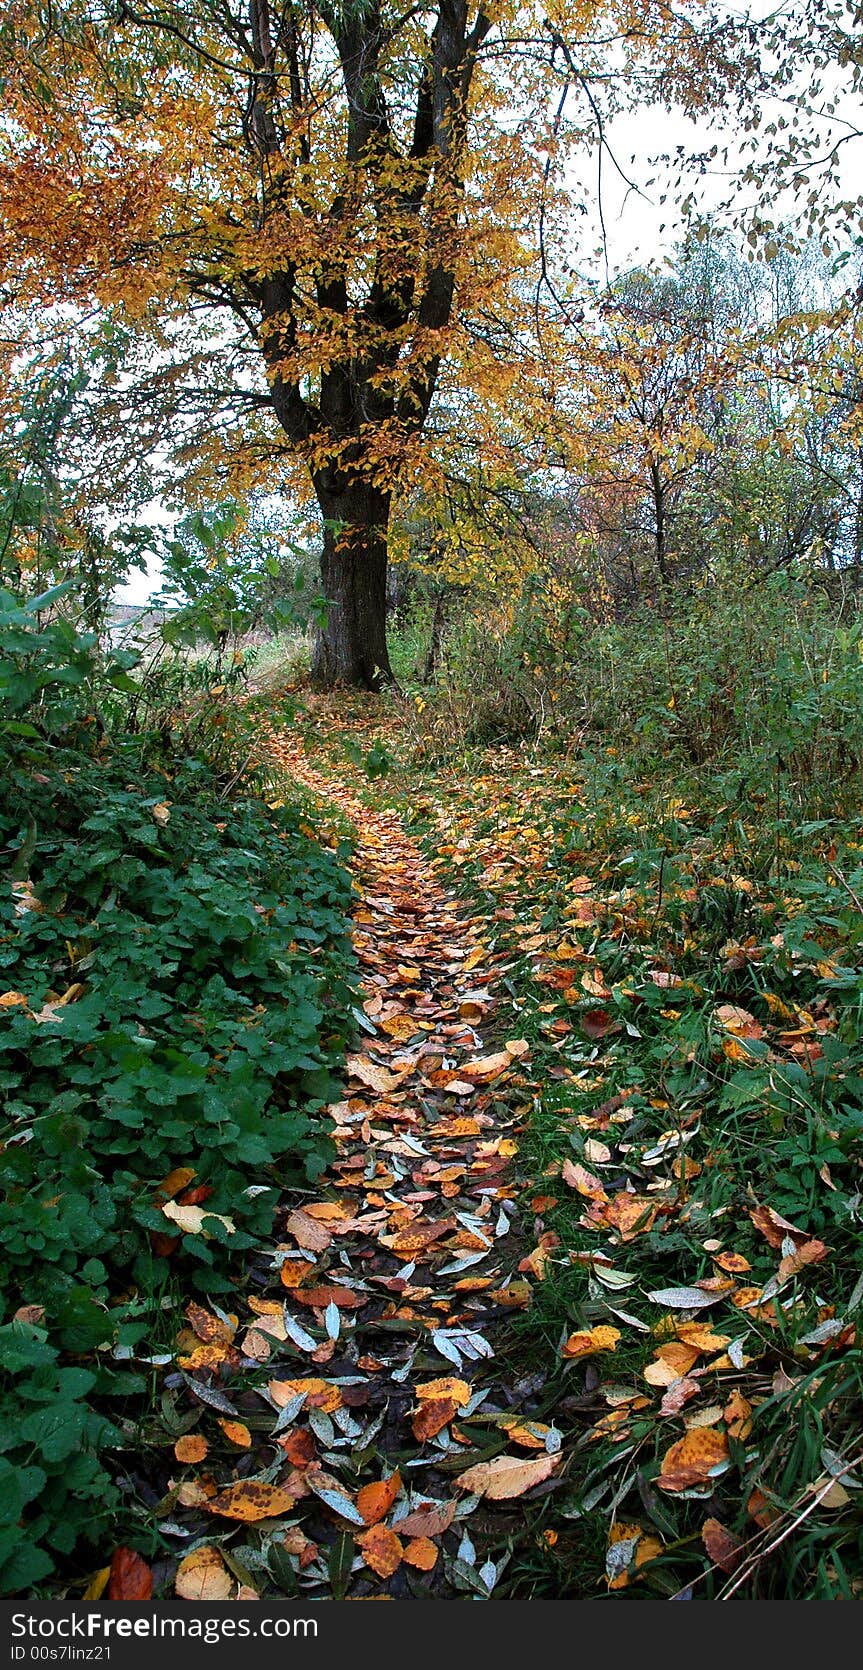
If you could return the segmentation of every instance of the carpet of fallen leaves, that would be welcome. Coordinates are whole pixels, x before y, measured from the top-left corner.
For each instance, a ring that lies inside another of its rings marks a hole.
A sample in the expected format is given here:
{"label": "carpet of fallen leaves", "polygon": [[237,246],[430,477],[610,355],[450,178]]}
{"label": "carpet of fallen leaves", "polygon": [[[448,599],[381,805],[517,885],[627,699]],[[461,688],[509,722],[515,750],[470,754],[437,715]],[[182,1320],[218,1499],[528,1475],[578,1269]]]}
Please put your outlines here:
{"label": "carpet of fallen leaves", "polygon": [[684,1598],[855,1598],[863,1585],[860,1496],[863,1353],[859,1212],[863,1154],[859,944],[860,852],[857,826],[776,831],[762,796],[745,808],[728,805],[707,778],[689,785],[631,780],[610,755],[608,771],[527,748],[494,747],[465,759],[404,768],[405,730],[371,715],[341,716],[339,732],[318,736],[333,763],[369,748],[370,764],[389,749],[394,778],[365,785],[366,804],[402,806],[437,878],[466,899],[487,958],[503,964],[513,1029],[532,1046],[521,1067],[525,1112],[519,1163],[533,1181],[521,1195],[527,1239],[517,1269],[532,1287],[529,1311],[512,1319],[508,1358],[523,1363],[525,1350],[544,1385],[542,1412],[559,1429],[565,1459],[545,1501],[526,1495],[522,1541],[515,1544],[505,1592],[553,1596],[620,1591]]}
{"label": "carpet of fallen leaves", "polygon": [[[316,1194],[292,1199],[236,1313],[191,1304],[164,1389],[177,1438],[157,1517],[183,1556],[155,1573],[180,1596],[231,1599],[272,1592],[336,1598],[490,1598],[495,1595],[792,1598],[858,1593],[862,1286],[855,1212],[861,1156],[859,1117],[849,1135],[831,1103],[843,990],[857,974],[836,925],[817,938],[801,928],[802,890],[756,885],[680,800],[655,832],[631,795],[612,830],[601,825],[577,767],[495,749],[485,771],[397,772],[391,785],[355,768],[402,742],[392,715],[310,705],[310,728],[263,734],[274,768],[355,830],[355,947],[362,975],[359,1043],[347,1061],[345,1098],[329,1109],[337,1155]],[[815,1178],[799,1212],[780,1209],[797,1186],[792,1135]],[[727,938],[699,925],[706,897],[731,917]]]}
{"label": "carpet of fallen leaves", "polygon": [[315,1194],[295,1199],[278,1221],[278,1238],[235,1312],[191,1302],[165,1391],[178,1432],[164,1497],[156,1506],[161,1534],[178,1540],[174,1593],[187,1599],[249,1598],[262,1590],[325,1597],[488,1597],[505,1569],[507,1534],[521,1498],[555,1490],[565,1464],[559,1429],[532,1415],[543,1376],[512,1376],[506,1362],[507,1324],[530,1300],[530,1282],[517,1270],[524,1249],[512,1169],[521,1117],[520,1080],[529,1045],[517,1036],[486,1044],[495,1020],[495,984],[507,962],[483,948],[477,926],[444,888],[394,811],[368,809],[347,786],[316,769],[294,736],[273,728],[263,740],[273,766],[349,820],[356,830],[354,942],[362,976],[361,1045],[347,1058],[345,1098],[328,1109],[337,1155]]}

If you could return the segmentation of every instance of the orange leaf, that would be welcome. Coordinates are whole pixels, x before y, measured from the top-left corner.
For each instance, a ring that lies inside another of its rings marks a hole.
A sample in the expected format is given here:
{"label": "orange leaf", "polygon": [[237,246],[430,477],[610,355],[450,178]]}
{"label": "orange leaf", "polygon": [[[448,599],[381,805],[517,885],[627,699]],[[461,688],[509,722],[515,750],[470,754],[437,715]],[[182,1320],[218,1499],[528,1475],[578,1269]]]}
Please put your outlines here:
{"label": "orange leaf", "polygon": [[233,1587],[233,1579],[225,1566],[220,1553],[214,1546],[202,1546],[186,1556],[181,1562],[175,1578],[175,1593],[184,1599],[213,1601],[228,1599]]}
{"label": "orange leaf", "polygon": [[358,1535],[356,1541],[361,1550],[364,1563],[379,1576],[384,1579],[391,1577],[401,1564],[404,1554],[404,1546],[395,1532],[382,1524],[375,1524],[369,1530]]}
{"label": "orange leaf", "polygon": [[288,1513],[295,1507],[297,1496],[286,1488],[249,1480],[236,1483],[219,1492],[203,1505],[211,1512],[230,1519],[250,1523]]}
{"label": "orange leaf", "polygon": [[244,1423],[225,1419],[220,1419],[218,1423],[228,1440],[241,1448],[249,1448],[251,1444],[251,1434],[248,1428]]}
{"label": "orange leaf", "polygon": [[589,1331],[576,1332],[570,1335],[562,1349],[562,1356],[569,1358],[579,1358],[588,1357],[603,1351],[615,1351],[620,1337],[620,1330],[606,1325],[600,1325]]}
{"label": "orange leaf", "polygon": [[207,1439],[201,1434],[189,1434],[178,1439],[174,1446],[174,1453],[177,1460],[184,1464],[192,1464],[200,1462],[206,1457],[209,1447]]}
{"label": "orange leaf", "polygon": [[305,1408],[317,1408],[329,1414],[342,1406],[343,1401],[340,1389],[320,1378],[306,1377],[289,1380],[274,1380],[269,1383],[268,1391],[278,1407],[283,1407],[295,1396],[302,1392],[305,1396]]}
{"label": "orange leaf", "polygon": [[404,1549],[403,1556],[404,1562],[420,1570],[429,1571],[433,1569],[438,1557],[438,1550],[435,1544],[426,1536],[410,1540]]}
{"label": "orange leaf", "polygon": [[678,1492],[708,1481],[714,1468],[727,1461],[729,1452],[727,1435],[713,1428],[693,1428],[666,1452],[657,1482],[662,1489],[669,1492]]}
{"label": "orange leaf", "polygon": [[401,1490],[401,1478],[397,1469],[387,1478],[362,1486],[357,1495],[356,1506],[366,1524],[370,1526],[385,1518]]}

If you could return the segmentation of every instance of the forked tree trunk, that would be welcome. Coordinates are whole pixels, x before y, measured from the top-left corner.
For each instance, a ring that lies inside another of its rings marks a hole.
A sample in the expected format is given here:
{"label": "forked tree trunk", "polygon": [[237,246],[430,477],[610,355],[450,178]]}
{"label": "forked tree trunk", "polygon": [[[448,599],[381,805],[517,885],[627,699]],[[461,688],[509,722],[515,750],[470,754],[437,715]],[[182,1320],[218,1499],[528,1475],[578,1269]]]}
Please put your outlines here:
{"label": "forked tree trunk", "polygon": [[320,496],[325,525],[321,569],[323,591],[329,607],[326,623],[318,634],[312,665],[312,682],[325,689],[343,686],[376,690],[392,680],[386,637],[387,540],[390,502],[388,495],[357,487],[336,498]]}

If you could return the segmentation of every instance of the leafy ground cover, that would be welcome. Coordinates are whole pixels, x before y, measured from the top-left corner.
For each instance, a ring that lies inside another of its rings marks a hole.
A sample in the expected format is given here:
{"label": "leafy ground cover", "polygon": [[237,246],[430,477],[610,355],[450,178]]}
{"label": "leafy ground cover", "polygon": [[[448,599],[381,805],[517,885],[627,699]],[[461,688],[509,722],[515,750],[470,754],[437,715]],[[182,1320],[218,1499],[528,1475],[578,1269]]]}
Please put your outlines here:
{"label": "leafy ground cover", "polygon": [[[154,1592],[223,1600],[278,1594],[343,1598],[853,1598],[859,1593],[860,1261],[860,944],[863,867],[850,818],[771,816],[770,787],[734,797],[720,772],[636,771],[612,749],[570,753],[524,744],[425,759],[404,700],[309,699],[289,731],[256,716],[255,771],[271,803],[195,799],[181,771],[131,774],[122,748],[93,749],[64,800],[62,749],[22,773],[13,851],[27,859],[7,904],[7,1040],[26,1026],[29,1055],[9,1057],[36,1142],[6,1141],[14,1209],[7,1240],[28,1266],[23,1308],[5,1334],[11,1539],[27,1528],[30,1565],[7,1565],[5,1583],[141,1599]],[[334,858],[324,920],[315,827],[355,839],[353,938],[362,990],[345,985],[345,878]],[[51,1259],[52,1216],[85,1191],[108,1201],[103,1248],[67,1237]],[[217,1099],[235,1071],[259,1119],[246,1123]],[[129,1050],[164,1077],[141,1080],[137,1117],[123,1075]],[[85,1521],[110,1562],[93,1566],[69,1545]],[[318,1022],[296,1059],[289,1030],[317,1000]],[[153,934],[181,934],[167,970],[151,956]],[[75,1105],[48,1108],[58,1071]],[[194,1111],[185,1068],[205,1056]],[[56,834],[37,796],[58,794]],[[200,868],[214,868],[214,927]],[[192,1013],[194,1048],[176,1028]],[[346,1050],[344,1092],[332,1077]]]}
{"label": "leafy ground cover", "polygon": [[[863,881],[856,822],[827,818],[801,825],[770,818],[769,790],[742,804],[724,795],[721,777],[674,772],[673,793],[656,777],[632,782],[613,753],[575,760],[501,747],[425,771],[397,765],[406,743],[394,722],[364,726],[355,712],[346,753],[393,767],[367,790],[378,803],[406,803],[435,871],[467,896],[487,955],[505,958],[514,1029],[532,1045],[520,1163],[528,1173],[531,1237],[519,1270],[533,1294],[514,1328],[515,1362],[536,1372],[563,1438],[565,1465],[539,1497],[527,1497],[523,1534],[511,1541],[506,1593],[550,1597],[572,1593],[817,1598],[857,1595],[861,1578],[859,1488],[861,1391],[860,1310],[861,896]],[[345,760],[345,736],[330,738],[331,758]]]}
{"label": "leafy ground cover", "polygon": [[[0,1589],[23,1592],[57,1573],[68,1580],[89,1556],[79,1543],[121,1537],[152,1486],[137,1449],[140,1424],[155,1394],[154,1364],[178,1306],[192,1295],[225,1295],[270,1227],[283,1188],[318,1176],[331,1150],[319,1112],[336,1095],[352,1005],[351,956],[346,930],[351,886],[340,853],[319,842],[303,810],[240,791],[203,759],[173,753],[159,734],[109,732],[99,719],[92,681],[101,674],[93,643],[60,624],[40,629],[36,613],[4,596],[1,836],[6,883],[0,901],[0,1089],[3,1099],[0,1277],[7,1307],[0,1335],[2,1390]],[[124,690],[122,665],[107,669],[106,688]]]}

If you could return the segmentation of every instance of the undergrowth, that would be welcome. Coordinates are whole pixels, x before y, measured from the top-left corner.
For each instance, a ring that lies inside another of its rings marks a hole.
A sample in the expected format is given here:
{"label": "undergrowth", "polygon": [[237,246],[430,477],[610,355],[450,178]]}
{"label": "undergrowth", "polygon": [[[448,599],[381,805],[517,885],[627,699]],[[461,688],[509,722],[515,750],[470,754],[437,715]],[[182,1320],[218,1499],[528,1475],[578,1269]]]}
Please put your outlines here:
{"label": "undergrowth", "polygon": [[[54,597],[28,602],[3,593],[0,844],[6,883],[0,902],[0,1089],[3,1099],[0,1271],[7,1310],[0,1337],[3,1503],[0,1531],[0,1592],[20,1593],[70,1565],[78,1541],[97,1539],[121,1508],[108,1453],[134,1441],[147,1383],[132,1359],[172,1289],[228,1295],[248,1253],[269,1233],[281,1189],[320,1174],[330,1153],[319,1112],[336,1094],[353,1001],[345,849],[322,846],[301,807],[266,801],[238,781],[250,721],[221,708],[221,726],[200,726],[201,702],[219,708],[205,687],[159,694],[159,725],[140,721],[152,697],[131,676],[132,662],[101,658],[95,642],[49,614]],[[188,753],[189,729],[212,750]]]}

